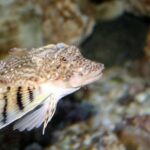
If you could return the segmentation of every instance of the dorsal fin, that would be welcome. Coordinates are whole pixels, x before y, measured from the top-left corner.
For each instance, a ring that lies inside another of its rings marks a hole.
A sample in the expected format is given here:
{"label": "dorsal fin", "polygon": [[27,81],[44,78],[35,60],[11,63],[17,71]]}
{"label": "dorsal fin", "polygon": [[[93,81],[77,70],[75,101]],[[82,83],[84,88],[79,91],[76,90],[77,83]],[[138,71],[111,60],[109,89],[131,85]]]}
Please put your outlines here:
{"label": "dorsal fin", "polygon": [[25,49],[19,48],[15,48],[11,49],[9,53],[11,57],[12,56],[21,57],[27,55],[29,53],[27,49],[23,48]]}

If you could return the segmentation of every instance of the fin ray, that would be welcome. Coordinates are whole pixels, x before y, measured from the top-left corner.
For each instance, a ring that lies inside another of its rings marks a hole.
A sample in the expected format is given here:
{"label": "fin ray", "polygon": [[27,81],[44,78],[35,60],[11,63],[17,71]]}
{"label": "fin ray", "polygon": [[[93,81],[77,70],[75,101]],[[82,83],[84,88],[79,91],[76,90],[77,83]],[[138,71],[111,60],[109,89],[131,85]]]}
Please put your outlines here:
{"label": "fin ray", "polygon": [[14,129],[17,129],[21,131],[26,130],[30,131],[31,130],[34,128],[38,128],[39,127],[44,123],[43,128],[43,135],[45,130],[45,129],[49,121],[50,121],[54,114],[56,109],[57,102],[55,98],[52,95],[48,97],[45,101],[40,107],[40,108],[37,109],[28,114],[19,120],[15,122]]}

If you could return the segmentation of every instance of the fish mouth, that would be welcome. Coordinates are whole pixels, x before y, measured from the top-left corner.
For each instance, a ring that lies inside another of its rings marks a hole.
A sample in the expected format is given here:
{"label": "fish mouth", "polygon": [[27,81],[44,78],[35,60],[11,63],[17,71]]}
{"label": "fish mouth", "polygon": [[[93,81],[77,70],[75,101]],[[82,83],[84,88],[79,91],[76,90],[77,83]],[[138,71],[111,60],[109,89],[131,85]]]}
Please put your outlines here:
{"label": "fish mouth", "polygon": [[95,82],[101,78],[103,74],[102,71],[103,70],[99,71],[95,73],[90,75],[84,79],[82,86],[84,86],[91,83]]}
{"label": "fish mouth", "polygon": [[75,88],[79,87],[77,88],[79,88],[91,83],[92,83],[100,79],[103,74],[102,72],[104,68],[104,65],[102,64],[97,64],[97,68],[94,72],[94,70],[88,71],[90,72],[85,75],[81,76],[77,74],[76,74],[72,77],[70,81],[70,85]]}
{"label": "fish mouth", "polygon": [[85,77],[82,83],[82,86],[84,86],[91,83],[95,82],[101,78],[103,74],[104,66],[103,64],[99,64],[99,69],[96,71],[92,73],[91,73]]}

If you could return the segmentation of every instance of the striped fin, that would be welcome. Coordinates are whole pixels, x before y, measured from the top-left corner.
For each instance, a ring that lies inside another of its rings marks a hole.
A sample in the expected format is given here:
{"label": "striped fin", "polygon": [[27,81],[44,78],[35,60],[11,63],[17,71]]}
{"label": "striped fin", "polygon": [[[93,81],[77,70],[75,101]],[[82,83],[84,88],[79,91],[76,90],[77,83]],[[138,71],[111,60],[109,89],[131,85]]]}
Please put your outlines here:
{"label": "striped fin", "polygon": [[36,88],[36,89],[29,87],[9,87],[6,92],[4,92],[0,93],[0,129],[6,126],[16,120],[20,118],[37,107],[39,105],[49,96],[50,92],[45,92],[41,91],[40,87]]}
{"label": "striped fin", "polygon": [[41,106],[25,116],[17,121],[14,126],[14,129],[18,129],[20,131],[27,130],[29,131],[33,129],[33,128],[37,128],[41,126],[44,121],[43,131],[43,135],[45,130],[45,129],[48,123],[51,119],[53,116],[55,112],[57,103],[58,102],[52,95],[47,98],[47,99]]}

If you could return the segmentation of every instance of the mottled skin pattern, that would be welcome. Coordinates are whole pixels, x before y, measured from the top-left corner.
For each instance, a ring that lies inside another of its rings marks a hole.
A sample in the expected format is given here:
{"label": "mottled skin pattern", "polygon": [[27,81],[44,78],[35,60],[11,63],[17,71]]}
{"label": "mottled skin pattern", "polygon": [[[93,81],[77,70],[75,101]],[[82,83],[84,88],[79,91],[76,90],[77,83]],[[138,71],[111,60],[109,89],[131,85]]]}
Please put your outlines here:
{"label": "mottled skin pattern", "polygon": [[33,49],[30,51],[27,50],[13,49],[11,55],[5,60],[0,62],[0,69],[1,67],[0,74],[0,82],[1,84],[5,83],[10,84],[16,84],[20,85],[30,83],[38,83],[45,82],[48,80],[54,81],[55,80],[61,80],[66,82],[67,83],[75,73],[79,75],[79,76],[83,76],[87,75],[87,76],[93,72],[93,73],[103,69],[103,65],[98,63],[96,63],[84,58],[81,54],[79,50],[79,49],[74,46],[70,46],[62,44],[57,44],[59,45],[50,45],[37,49]]}

